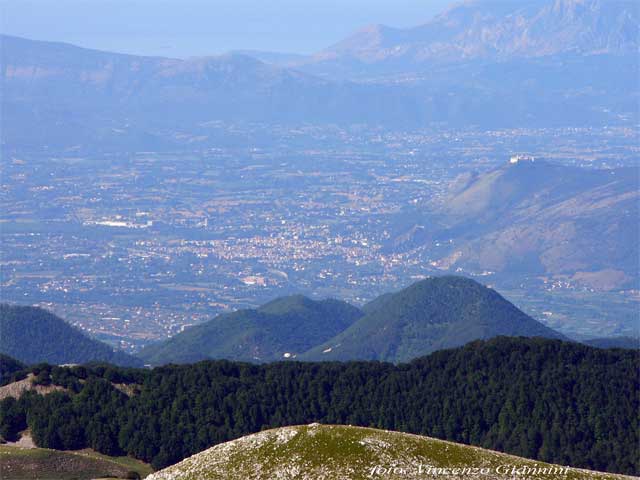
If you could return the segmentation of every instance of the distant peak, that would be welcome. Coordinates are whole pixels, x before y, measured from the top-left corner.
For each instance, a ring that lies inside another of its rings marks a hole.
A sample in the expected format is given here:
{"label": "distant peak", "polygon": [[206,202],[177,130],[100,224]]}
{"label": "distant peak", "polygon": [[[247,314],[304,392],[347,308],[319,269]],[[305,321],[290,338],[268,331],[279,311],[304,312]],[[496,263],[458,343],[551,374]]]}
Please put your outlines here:
{"label": "distant peak", "polygon": [[450,284],[464,285],[483,286],[475,280],[468,277],[457,275],[440,275],[438,276],[430,276],[423,279],[415,283],[414,285],[425,285],[438,283],[445,284],[449,283]]}
{"label": "distant peak", "polygon": [[317,302],[301,294],[297,294],[293,295],[287,296],[277,298],[261,306],[258,310],[264,312],[279,310],[284,308],[288,309],[301,307],[308,308],[317,304]]}
{"label": "distant peak", "polygon": [[374,34],[383,32],[386,30],[391,30],[391,28],[382,24],[371,24],[365,26],[359,30],[357,31],[360,33]]}
{"label": "distant peak", "polygon": [[380,25],[369,25],[324,51],[321,59],[339,56],[349,56],[368,63],[389,61],[394,64],[401,60],[408,65],[425,63],[431,61],[448,62],[474,59],[534,58],[566,53],[603,53],[626,54],[638,51],[637,25],[639,9],[631,1],[575,0],[473,0],[454,4],[428,22],[418,23],[414,28],[398,29]]}
{"label": "distant peak", "polygon": [[246,54],[235,52],[230,52],[221,55],[206,57],[195,58],[192,60],[201,60],[207,62],[213,62],[231,64],[239,66],[255,66],[264,65],[264,63],[256,58]]}

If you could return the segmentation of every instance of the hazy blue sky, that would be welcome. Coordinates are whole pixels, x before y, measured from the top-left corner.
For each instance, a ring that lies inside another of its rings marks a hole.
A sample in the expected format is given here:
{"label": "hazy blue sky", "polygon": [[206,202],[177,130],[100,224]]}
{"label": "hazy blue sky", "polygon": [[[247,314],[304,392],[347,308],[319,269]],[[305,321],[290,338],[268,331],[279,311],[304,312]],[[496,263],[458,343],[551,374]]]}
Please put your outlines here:
{"label": "hazy blue sky", "polygon": [[0,27],[3,33],[36,39],[65,41],[87,47],[131,53],[173,56],[194,56],[220,53],[233,49],[253,49],[301,53],[310,53],[336,42],[356,29],[372,23],[381,23],[393,26],[412,26],[425,22],[454,0],[208,0],[0,0]]}

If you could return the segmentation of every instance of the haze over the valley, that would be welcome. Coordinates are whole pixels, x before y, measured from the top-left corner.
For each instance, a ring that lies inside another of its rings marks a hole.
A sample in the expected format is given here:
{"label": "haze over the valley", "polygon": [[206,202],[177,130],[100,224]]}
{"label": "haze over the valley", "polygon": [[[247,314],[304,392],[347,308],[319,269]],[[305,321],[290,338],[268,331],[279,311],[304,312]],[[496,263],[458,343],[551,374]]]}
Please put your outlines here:
{"label": "haze over the valley", "polygon": [[329,0],[321,2],[306,0],[278,0],[271,2],[255,0],[183,0],[179,2],[142,0],[128,1],[125,7],[116,0],[101,0],[88,2],[83,0],[62,0],[55,2],[0,0],[0,25],[3,33],[34,39],[66,42],[88,48],[140,55],[184,58],[219,54],[232,50],[254,50],[301,54],[308,54],[319,50],[365,25],[383,23],[399,27],[411,27],[418,21],[427,21],[449,4],[449,0],[400,0],[392,3],[379,0],[352,0],[348,2]]}
{"label": "haze over the valley", "polygon": [[273,0],[0,0],[0,477],[15,480],[49,479],[258,480],[425,478],[620,479],[640,476],[640,262],[640,2],[632,0]]}

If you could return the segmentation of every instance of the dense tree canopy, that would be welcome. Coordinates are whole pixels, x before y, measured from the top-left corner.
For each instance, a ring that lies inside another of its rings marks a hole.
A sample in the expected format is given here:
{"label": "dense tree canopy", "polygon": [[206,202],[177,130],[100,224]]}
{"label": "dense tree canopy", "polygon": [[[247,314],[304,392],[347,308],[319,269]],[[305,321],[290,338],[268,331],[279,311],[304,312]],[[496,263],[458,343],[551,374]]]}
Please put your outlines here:
{"label": "dense tree canopy", "polygon": [[126,369],[102,365],[67,368],[42,366],[36,367],[38,377],[66,387],[67,391],[41,396],[31,393],[16,401],[10,398],[0,402],[0,428],[7,438],[28,425],[38,446],[64,449],[89,447],[108,454],[127,453],[161,468],[212,445],[266,428],[314,422],[359,425],[416,433],[484,447],[559,464],[634,474],[640,473],[640,462],[636,449],[640,438],[639,413],[640,403],[640,352],[633,350],[603,350],[556,340],[503,337],[487,341],[477,341],[457,349],[440,351],[410,363],[396,366],[380,362],[310,363],[286,362],[263,365],[255,365],[222,361],[206,361],[191,365],[161,367],[151,370]]}
{"label": "dense tree canopy", "polygon": [[298,360],[321,361],[375,360],[393,362],[405,362],[440,349],[459,346],[476,339],[486,339],[502,335],[567,339],[560,334],[527,315],[495,291],[471,279],[458,276],[441,276],[424,279],[396,292],[383,295],[366,305],[361,310],[347,303],[335,300],[316,301],[300,296],[279,298],[257,309],[245,310],[220,315],[202,324],[191,327],[167,340],[147,347],[139,355],[147,364],[188,363],[208,359],[222,359],[253,362],[281,361],[287,353]]}
{"label": "dense tree canopy", "polygon": [[282,297],[268,303],[257,309],[247,309],[220,315],[209,321],[189,328],[164,342],[146,347],[138,356],[147,363],[155,365],[170,363],[187,363],[207,359],[223,359],[254,362],[265,362],[282,360],[285,353],[292,355],[304,352],[341,332],[364,314],[359,309],[345,302],[331,299],[316,301],[299,295],[286,297]]}
{"label": "dense tree canopy", "polygon": [[6,378],[10,378],[12,374],[26,368],[26,365],[11,357],[7,355],[0,353],[0,383]]}
{"label": "dense tree canopy", "polygon": [[320,361],[376,360],[394,362],[405,362],[441,349],[460,346],[474,340],[492,338],[498,336],[522,336],[566,339],[564,336],[527,315],[495,291],[469,278],[448,275],[427,278],[397,292],[385,295],[365,307],[365,315],[344,331],[325,343],[314,348],[299,357],[304,360]]}
{"label": "dense tree canopy", "polygon": [[45,310],[35,307],[15,306],[0,303],[0,352],[28,364],[43,362],[54,364],[77,363],[84,363],[92,361],[103,361],[125,366],[142,366],[142,361],[121,351],[117,351],[108,345],[97,340],[88,337],[82,332],[55,315]]}

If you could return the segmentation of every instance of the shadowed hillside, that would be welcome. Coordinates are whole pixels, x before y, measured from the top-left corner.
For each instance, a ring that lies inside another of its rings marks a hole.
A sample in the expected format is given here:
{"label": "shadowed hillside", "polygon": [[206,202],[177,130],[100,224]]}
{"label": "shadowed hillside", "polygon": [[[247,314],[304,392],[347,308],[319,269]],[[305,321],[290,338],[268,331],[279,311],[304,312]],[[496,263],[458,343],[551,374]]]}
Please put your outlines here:
{"label": "shadowed hillside", "polygon": [[90,338],[77,329],[58,317],[40,308],[16,306],[0,304],[0,352],[28,364],[43,362],[54,364],[83,363],[94,361],[107,362],[124,366],[142,366],[142,361],[123,352],[115,350],[108,345]]}
{"label": "shadowed hillside", "polygon": [[317,302],[302,296],[291,296],[277,299],[255,310],[244,310],[218,316],[212,320],[200,325],[192,327],[164,342],[145,348],[139,355],[145,362],[153,364],[178,363],[187,363],[209,358],[259,362],[275,361],[292,358],[341,332],[363,315],[360,310],[344,302],[329,299]]}

